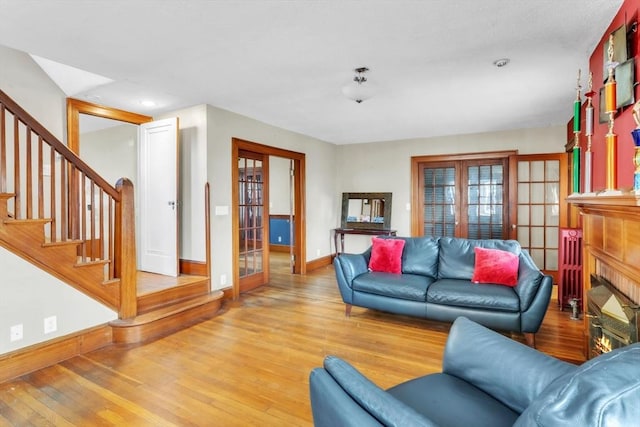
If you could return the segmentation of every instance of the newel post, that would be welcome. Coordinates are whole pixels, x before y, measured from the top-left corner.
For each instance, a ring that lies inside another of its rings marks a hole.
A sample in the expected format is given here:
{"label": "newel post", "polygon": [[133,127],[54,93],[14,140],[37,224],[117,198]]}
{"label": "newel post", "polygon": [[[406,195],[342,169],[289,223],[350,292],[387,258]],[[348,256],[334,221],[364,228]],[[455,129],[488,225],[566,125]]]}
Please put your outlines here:
{"label": "newel post", "polygon": [[120,278],[120,299],[119,318],[124,319],[136,316],[137,312],[137,272],[135,230],[134,197],[134,190],[132,182],[126,178],[121,178],[116,185],[116,189],[120,195],[120,201],[116,204],[115,213],[115,245],[114,243],[115,255],[114,274],[116,278]]}

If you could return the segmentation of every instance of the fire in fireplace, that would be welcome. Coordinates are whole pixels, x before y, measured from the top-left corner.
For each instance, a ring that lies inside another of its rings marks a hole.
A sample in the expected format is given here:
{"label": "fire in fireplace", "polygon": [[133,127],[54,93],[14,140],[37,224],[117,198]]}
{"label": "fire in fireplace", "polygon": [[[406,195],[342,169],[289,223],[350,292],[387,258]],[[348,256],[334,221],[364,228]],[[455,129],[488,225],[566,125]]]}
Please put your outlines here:
{"label": "fire in fireplace", "polygon": [[587,315],[589,319],[589,358],[605,353],[614,349],[628,345],[638,341],[640,306],[635,304],[618,290],[607,280],[599,276],[591,275],[591,288],[587,293]]}

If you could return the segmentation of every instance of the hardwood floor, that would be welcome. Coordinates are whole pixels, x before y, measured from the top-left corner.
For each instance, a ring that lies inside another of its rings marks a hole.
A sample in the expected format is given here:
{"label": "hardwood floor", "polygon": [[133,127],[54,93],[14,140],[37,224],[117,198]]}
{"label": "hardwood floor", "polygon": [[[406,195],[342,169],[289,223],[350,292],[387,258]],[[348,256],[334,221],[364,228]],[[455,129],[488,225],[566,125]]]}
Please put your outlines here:
{"label": "hardwood floor", "polygon": [[[448,324],[388,314],[354,307],[351,318],[346,318],[331,266],[314,271],[303,277],[289,275],[286,268],[273,265],[271,285],[253,291],[234,302],[227,302],[217,317],[147,344],[135,346],[112,346],[74,358],[0,385],[0,426],[95,426],[119,425],[132,426],[307,426],[312,424],[308,393],[308,374],[313,367],[320,366],[325,355],[332,354],[345,358],[381,387],[386,388],[411,378],[440,370],[442,350],[449,328]],[[573,361],[581,360],[581,322],[569,320],[569,311],[561,312],[553,300],[537,340],[539,350]],[[523,343],[523,337],[513,336]]]}

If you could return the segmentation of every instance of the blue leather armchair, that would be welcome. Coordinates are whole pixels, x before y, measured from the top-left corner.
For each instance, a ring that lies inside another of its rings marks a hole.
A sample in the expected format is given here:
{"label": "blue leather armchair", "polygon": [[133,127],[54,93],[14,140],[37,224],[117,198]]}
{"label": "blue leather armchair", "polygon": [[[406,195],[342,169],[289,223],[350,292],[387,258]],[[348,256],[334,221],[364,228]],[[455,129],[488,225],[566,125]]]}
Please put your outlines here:
{"label": "blue leather armchair", "polygon": [[379,388],[346,362],[336,357],[328,356],[324,362],[324,368],[315,368],[310,375],[310,395],[315,427],[420,426],[492,426],[573,426],[627,426],[640,425],[640,343],[618,349],[577,366],[558,360],[505,337],[465,318],[458,318],[453,325],[444,351],[443,371],[414,379],[385,390]]}

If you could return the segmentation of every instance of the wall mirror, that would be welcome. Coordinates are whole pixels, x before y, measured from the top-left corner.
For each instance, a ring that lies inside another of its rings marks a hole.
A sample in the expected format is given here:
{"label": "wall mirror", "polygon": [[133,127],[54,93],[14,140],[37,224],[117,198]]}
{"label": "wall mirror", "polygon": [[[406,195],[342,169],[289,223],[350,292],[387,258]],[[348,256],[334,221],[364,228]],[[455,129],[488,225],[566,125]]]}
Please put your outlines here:
{"label": "wall mirror", "polygon": [[381,230],[390,229],[391,225],[391,219],[392,193],[358,193],[351,192],[342,194],[342,204],[341,228],[366,229]]}

